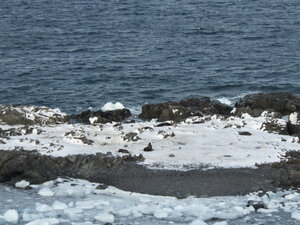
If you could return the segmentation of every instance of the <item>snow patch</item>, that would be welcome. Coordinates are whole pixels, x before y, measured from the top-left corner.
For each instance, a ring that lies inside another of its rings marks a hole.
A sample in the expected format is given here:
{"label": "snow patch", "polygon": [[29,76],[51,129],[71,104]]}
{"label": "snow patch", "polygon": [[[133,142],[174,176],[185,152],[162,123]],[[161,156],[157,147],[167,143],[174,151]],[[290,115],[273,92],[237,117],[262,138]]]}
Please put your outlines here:
{"label": "snow patch", "polygon": [[123,104],[119,102],[116,102],[115,104],[111,102],[109,102],[105,104],[101,109],[103,111],[110,111],[123,109],[125,108]]}

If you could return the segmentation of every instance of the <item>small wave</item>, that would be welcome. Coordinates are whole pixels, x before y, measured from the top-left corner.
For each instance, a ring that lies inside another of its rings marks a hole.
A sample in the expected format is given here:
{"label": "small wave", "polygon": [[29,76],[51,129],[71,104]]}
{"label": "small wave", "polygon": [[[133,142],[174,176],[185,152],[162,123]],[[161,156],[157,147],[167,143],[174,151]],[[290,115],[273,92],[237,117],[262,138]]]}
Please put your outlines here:
{"label": "small wave", "polygon": [[228,99],[230,98],[226,98],[224,97],[222,98],[217,98],[217,100],[223,104],[228,105],[232,105],[233,104],[231,100]]}

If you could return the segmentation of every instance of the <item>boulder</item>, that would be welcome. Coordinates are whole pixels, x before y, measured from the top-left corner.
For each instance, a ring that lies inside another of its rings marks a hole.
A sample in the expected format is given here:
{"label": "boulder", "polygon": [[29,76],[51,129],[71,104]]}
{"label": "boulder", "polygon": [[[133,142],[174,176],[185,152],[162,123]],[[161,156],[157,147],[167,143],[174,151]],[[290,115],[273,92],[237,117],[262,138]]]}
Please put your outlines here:
{"label": "boulder", "polygon": [[179,102],[168,102],[156,104],[147,104],[142,106],[142,113],[138,116],[142,119],[152,119],[157,118],[159,122],[167,121],[171,121],[180,122],[185,120],[186,118],[194,116],[212,115],[216,114],[229,115],[232,109],[232,107],[222,104],[217,101],[213,102],[207,97],[203,97],[201,98],[196,98],[186,99]]}
{"label": "boulder", "polygon": [[117,109],[119,110],[105,111],[100,110],[98,111],[94,111],[88,110],[76,115],[72,115],[70,116],[70,120],[76,122],[88,124],[103,123],[118,122],[122,121],[126,119],[132,115],[130,111],[127,109]]}
{"label": "boulder", "polygon": [[284,92],[278,92],[274,93],[259,93],[247,95],[239,100],[235,105],[237,109],[235,113],[237,115],[244,113],[248,113],[254,117],[260,116],[263,111],[267,111],[279,113],[282,115],[288,115],[295,111],[300,110],[300,98],[292,94]]}

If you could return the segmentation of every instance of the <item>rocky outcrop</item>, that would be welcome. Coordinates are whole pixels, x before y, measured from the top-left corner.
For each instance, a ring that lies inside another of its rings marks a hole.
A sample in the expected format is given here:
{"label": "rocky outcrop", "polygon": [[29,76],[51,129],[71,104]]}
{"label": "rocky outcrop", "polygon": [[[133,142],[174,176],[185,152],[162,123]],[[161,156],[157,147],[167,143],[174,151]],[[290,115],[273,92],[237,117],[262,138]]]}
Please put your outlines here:
{"label": "rocky outcrop", "polygon": [[235,105],[237,109],[235,112],[235,115],[239,115],[243,113],[248,113],[254,117],[260,116],[263,111],[268,111],[272,112],[277,113],[277,117],[282,117],[280,116],[288,115],[293,112],[300,111],[300,98],[292,94],[284,92],[279,92],[277,93],[259,93],[255,94],[247,95],[239,100]]}
{"label": "rocky outcrop", "polygon": [[232,108],[217,101],[213,102],[207,96],[202,98],[195,98],[183,100],[179,102],[168,102],[157,104],[147,104],[142,106],[142,113],[138,116],[143,119],[152,119],[157,118],[159,122],[171,120],[177,122],[182,121],[189,117],[195,116],[212,115],[216,114],[229,115]]}
{"label": "rocky outcrop", "polygon": [[92,182],[97,182],[115,186],[124,190],[150,194],[175,196],[179,198],[186,197],[190,195],[203,196],[244,194],[260,190],[272,190],[278,187],[283,187],[287,188],[300,186],[300,152],[291,152],[286,155],[287,160],[277,163],[261,165],[256,169],[245,168],[229,169],[219,169],[182,171],[170,170],[159,170],[149,169],[137,164],[138,161],[143,160],[143,156],[132,156],[128,153],[122,157],[113,157],[109,152],[105,155],[100,153],[93,155],[73,155],[65,157],[53,157],[42,155],[36,152],[24,151],[0,151],[0,182],[4,182],[12,184],[23,179],[30,181],[30,183],[38,183],[64,176],[76,178],[86,179]]}
{"label": "rocky outcrop", "polygon": [[114,173],[116,169],[121,170],[126,167],[126,163],[139,161],[143,160],[143,156],[134,156],[128,155],[121,157],[112,157],[111,153],[104,154],[98,153],[94,155],[74,155],[63,157],[51,157],[40,154],[34,151],[23,151],[25,150],[17,151],[16,150],[10,151],[4,151],[0,150],[0,182],[14,182],[17,180],[26,179],[32,183],[41,183],[48,180],[54,179],[59,176],[79,177],[84,178],[89,180],[93,180],[100,176],[104,177],[108,173]]}
{"label": "rocky outcrop", "polygon": [[130,111],[127,109],[117,109],[119,110],[105,111],[100,110],[98,111],[94,111],[88,110],[76,115],[72,115],[69,117],[71,122],[76,122],[88,124],[103,123],[118,122],[122,121],[126,119],[132,115]]}
{"label": "rocky outcrop", "polygon": [[2,105],[4,106],[0,106],[0,122],[1,122],[8,125],[49,125],[55,124],[64,123],[68,121],[68,118],[66,114],[61,113],[59,109],[52,109],[45,107],[34,106],[30,105],[26,106]]}
{"label": "rocky outcrop", "polygon": [[280,161],[282,162],[276,163],[263,165],[260,167],[271,167],[276,170],[279,171],[277,179],[271,180],[269,181],[272,183],[276,186],[281,187],[287,188],[294,187],[300,187],[300,152],[298,151],[290,151],[292,152],[287,152],[285,156],[285,160]]}

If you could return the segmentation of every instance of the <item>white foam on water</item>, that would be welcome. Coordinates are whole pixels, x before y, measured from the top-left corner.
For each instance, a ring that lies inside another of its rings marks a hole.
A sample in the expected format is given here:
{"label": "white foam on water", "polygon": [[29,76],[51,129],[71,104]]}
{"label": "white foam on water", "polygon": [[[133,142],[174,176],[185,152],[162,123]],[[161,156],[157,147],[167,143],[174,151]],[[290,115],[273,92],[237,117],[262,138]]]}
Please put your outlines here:
{"label": "white foam on water", "polygon": [[222,97],[224,98],[217,98],[217,100],[223,104],[231,106],[233,104],[232,101],[231,102],[228,98]]}

